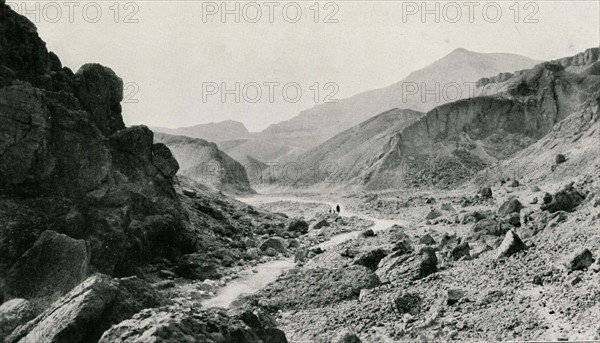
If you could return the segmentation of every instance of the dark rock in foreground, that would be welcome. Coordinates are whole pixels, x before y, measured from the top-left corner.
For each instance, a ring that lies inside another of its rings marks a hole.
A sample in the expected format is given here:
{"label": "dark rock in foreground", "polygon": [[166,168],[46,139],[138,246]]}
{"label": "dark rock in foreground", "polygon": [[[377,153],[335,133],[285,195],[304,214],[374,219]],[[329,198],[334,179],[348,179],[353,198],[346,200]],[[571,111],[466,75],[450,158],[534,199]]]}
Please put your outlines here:
{"label": "dark rock in foreground", "polygon": [[18,259],[6,277],[4,289],[6,298],[25,298],[35,302],[36,306],[45,307],[75,287],[87,277],[89,260],[89,254],[85,241],[71,238],[53,231],[44,231],[30,249]]}
{"label": "dark rock in foreground", "polygon": [[104,343],[145,343],[180,342],[226,343],[230,342],[243,343],[288,343],[285,335],[281,330],[265,324],[257,315],[251,312],[245,312],[236,316],[231,316],[224,310],[186,309],[175,307],[164,307],[156,309],[145,309],[131,318],[120,323],[104,333],[99,342]]}
{"label": "dark rock in foreground", "polygon": [[40,315],[15,330],[7,339],[6,343],[45,342],[55,342],[84,343],[97,341],[104,331],[112,325],[130,317],[135,313],[144,308],[164,305],[169,302],[156,294],[148,284],[136,278],[130,278],[118,280],[101,274],[97,274],[90,277],[54,303]]}

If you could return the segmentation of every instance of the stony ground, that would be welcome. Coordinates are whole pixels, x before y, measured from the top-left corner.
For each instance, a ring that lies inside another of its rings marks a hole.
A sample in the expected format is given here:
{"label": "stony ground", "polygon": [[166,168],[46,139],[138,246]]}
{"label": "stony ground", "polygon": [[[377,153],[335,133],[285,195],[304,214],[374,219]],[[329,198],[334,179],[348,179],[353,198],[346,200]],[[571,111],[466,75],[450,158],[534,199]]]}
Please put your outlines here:
{"label": "stony ground", "polygon": [[[365,342],[390,342],[419,339],[470,340],[578,340],[600,339],[600,316],[599,263],[589,265],[600,253],[600,195],[597,177],[582,177],[570,188],[568,183],[530,184],[516,184],[509,180],[491,186],[492,197],[483,197],[473,188],[439,194],[434,192],[353,194],[340,199],[345,207],[354,211],[410,223],[403,226],[398,225],[372,236],[368,234],[333,247],[296,267],[246,302],[267,309],[276,315],[280,327],[292,342],[330,342],[338,338],[341,332],[353,332]],[[498,259],[499,250],[506,249],[505,236],[514,233],[523,241],[523,247]],[[419,275],[425,269],[421,257],[429,249],[434,251],[437,261],[436,270]],[[570,257],[585,248],[594,256],[580,267],[567,263]],[[561,202],[561,194],[581,193],[581,203],[573,209]],[[544,204],[545,192],[553,194],[565,188],[570,190],[555,196],[560,206]],[[382,283],[376,285],[365,282],[365,273],[378,276]],[[514,209],[514,198],[522,205]]]}

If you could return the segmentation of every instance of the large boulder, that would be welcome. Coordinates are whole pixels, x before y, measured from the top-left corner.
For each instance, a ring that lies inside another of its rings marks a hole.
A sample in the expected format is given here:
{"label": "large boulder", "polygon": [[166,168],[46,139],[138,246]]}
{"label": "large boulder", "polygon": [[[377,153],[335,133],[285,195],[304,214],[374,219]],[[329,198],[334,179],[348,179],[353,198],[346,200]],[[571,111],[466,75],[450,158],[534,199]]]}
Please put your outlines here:
{"label": "large boulder", "polygon": [[45,311],[33,320],[15,330],[5,342],[9,343],[42,342],[91,342],[91,338],[87,336],[101,318],[103,313],[114,300],[117,292],[117,285],[115,281],[103,275],[94,275],[53,304]]}
{"label": "large boulder", "polygon": [[527,248],[520,238],[513,230],[509,230],[506,234],[504,239],[501,244],[497,249],[496,258],[498,259],[507,258],[513,255],[518,252],[526,249]]}
{"label": "large boulder", "polygon": [[35,311],[30,302],[24,299],[13,299],[3,303],[0,307],[0,341],[3,342],[6,337],[18,326],[27,322],[35,317]]}
{"label": "large boulder", "polygon": [[289,223],[287,229],[288,231],[295,232],[302,234],[306,234],[308,232],[309,228],[309,224],[305,221],[302,219],[292,219]]}
{"label": "large boulder", "polygon": [[206,255],[199,253],[193,253],[191,254],[185,254],[178,259],[175,271],[179,275],[186,278],[202,280],[209,279],[217,279],[222,276],[216,270],[217,265],[208,261]]}
{"label": "large boulder", "polygon": [[79,69],[75,75],[76,81],[76,95],[86,111],[90,112],[92,119],[100,131],[107,137],[119,130],[125,128],[121,113],[121,107],[120,103],[123,99],[123,80],[117,76],[113,70],[98,64],[85,64]]}
{"label": "large boulder", "polygon": [[573,212],[577,206],[583,202],[584,198],[578,191],[573,188],[569,187],[570,188],[561,190],[554,194],[549,197],[544,197],[544,203],[541,207],[541,209],[552,213],[560,211]]}
{"label": "large boulder", "polygon": [[511,199],[506,200],[500,207],[497,212],[497,215],[501,218],[503,218],[512,213],[519,213],[522,208],[524,208],[524,206],[520,203],[518,199],[514,198],[509,198]]}
{"label": "large boulder", "polygon": [[365,266],[371,270],[376,270],[379,263],[388,253],[384,250],[379,248],[377,249],[371,250],[363,253],[356,257],[353,264]]}
{"label": "large boulder", "polygon": [[437,218],[442,216],[443,214],[442,212],[436,209],[432,208],[428,213],[425,218],[425,219],[429,220]]}
{"label": "large boulder", "polygon": [[286,242],[283,238],[277,237],[271,237],[265,241],[261,244],[260,249],[262,251],[267,251],[268,249],[272,249],[277,252],[280,253],[285,253],[287,250],[286,246]]}
{"label": "large boulder", "polygon": [[331,225],[330,224],[327,220],[326,218],[325,218],[318,221],[314,224],[313,229],[315,230],[319,229],[323,227],[327,227]]}
{"label": "large boulder", "polygon": [[344,331],[338,335],[336,340],[333,342],[338,343],[362,343],[362,342],[358,336],[353,332],[349,331]]}
{"label": "large boulder", "polygon": [[407,313],[412,315],[416,315],[420,312],[423,300],[418,294],[414,293],[407,293],[399,296],[394,299],[394,305],[397,311],[401,314]]}
{"label": "large boulder", "polygon": [[10,270],[6,278],[4,288],[5,298],[27,298],[43,308],[68,292],[80,283],[87,277],[89,264],[89,252],[85,242],[54,231],[44,231],[31,248],[20,257]]}
{"label": "large boulder", "polygon": [[159,296],[147,283],[135,277],[117,280],[102,274],[95,274],[87,279],[53,304],[34,319],[19,327],[6,339],[6,343],[47,342],[49,343],[60,342],[79,343],[96,342],[109,327],[126,319],[144,308],[162,306],[169,304],[168,300]]}
{"label": "large boulder", "polygon": [[395,280],[418,280],[436,272],[437,272],[437,265],[438,261],[434,249],[430,248],[426,248],[416,253],[410,254],[404,254],[394,253],[387,256],[381,260],[376,271],[376,274],[382,282],[389,282]]}

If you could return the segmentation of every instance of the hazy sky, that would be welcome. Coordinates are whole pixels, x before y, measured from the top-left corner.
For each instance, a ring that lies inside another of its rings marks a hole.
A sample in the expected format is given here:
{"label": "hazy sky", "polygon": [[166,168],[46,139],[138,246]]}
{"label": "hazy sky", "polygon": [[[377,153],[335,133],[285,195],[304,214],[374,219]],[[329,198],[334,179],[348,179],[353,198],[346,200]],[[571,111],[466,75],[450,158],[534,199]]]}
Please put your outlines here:
{"label": "hazy sky", "polygon": [[[600,44],[599,1],[549,1],[529,2],[502,1],[492,2],[438,2],[440,18],[436,24],[434,1],[426,4],[433,12],[422,19],[422,2],[394,1],[323,1],[318,4],[318,19],[314,1],[282,2],[226,2],[227,9],[240,8],[238,24],[234,14],[227,14],[223,23],[221,1],[154,1],[132,2],[81,2],[76,7],[63,2],[41,3],[37,11],[34,2],[27,2],[28,17],[37,23],[39,32],[49,49],[57,53],[64,64],[75,71],[84,63],[95,62],[111,67],[127,84],[124,117],[127,124],[176,127],[231,119],[241,121],[252,131],[258,131],[273,123],[288,119],[335,91],[335,98],[347,97],[362,91],[382,87],[401,80],[412,71],[424,67],[459,47],[478,52],[509,52],[543,60],[571,55]],[[235,84],[239,83],[240,102],[236,103],[232,93],[222,102],[220,89],[222,84],[235,91]],[[296,93],[297,86],[303,91],[299,98]],[[269,98],[270,90],[274,90],[272,104]],[[288,101],[282,94],[285,85]],[[257,88],[263,93],[258,101]],[[19,0],[19,12],[25,11]],[[257,7],[263,13],[257,18]],[[321,90],[315,100],[315,89]],[[103,14],[97,17],[98,6]]]}

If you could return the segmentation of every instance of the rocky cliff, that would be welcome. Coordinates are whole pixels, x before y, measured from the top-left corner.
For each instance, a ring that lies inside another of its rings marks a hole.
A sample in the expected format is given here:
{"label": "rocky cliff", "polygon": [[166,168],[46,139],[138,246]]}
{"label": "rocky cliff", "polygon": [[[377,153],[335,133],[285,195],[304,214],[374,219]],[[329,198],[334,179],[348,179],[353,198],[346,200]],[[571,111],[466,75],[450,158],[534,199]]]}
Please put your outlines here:
{"label": "rocky cliff", "polygon": [[373,189],[413,186],[436,186],[447,187],[458,184],[472,177],[475,173],[511,156],[544,137],[559,123],[574,113],[597,107],[600,76],[598,69],[598,48],[594,48],[575,56],[540,64],[531,69],[511,74],[504,73],[497,76],[479,81],[478,96],[436,107],[410,126],[387,136],[387,141],[381,147],[375,161],[356,178],[345,177],[343,169],[339,173],[341,182],[350,182]]}
{"label": "rocky cliff", "polygon": [[[45,298],[40,303],[48,304],[93,271],[116,276],[132,275],[149,263],[170,261],[174,268],[191,253],[204,270],[192,276],[201,279],[213,275],[220,261],[209,254],[210,249],[222,249],[239,257],[245,249],[244,244],[232,247],[232,242],[252,233],[253,228],[263,222],[280,222],[283,217],[274,216],[266,218],[259,212],[187,180],[180,180],[175,176],[180,166],[164,143],[154,143],[154,133],[145,126],[124,127],[120,103],[123,97],[123,82],[111,69],[97,64],[86,64],[75,73],[63,66],[56,55],[48,51],[32,23],[4,5],[0,5],[0,164],[0,296],[0,300],[16,297]],[[67,262],[75,266],[69,278],[48,273],[36,267],[34,261],[69,261],[68,256],[77,256],[76,261]],[[56,277],[57,292],[29,290],[28,283],[43,284],[46,279]],[[59,235],[53,240],[41,239],[46,230]],[[60,244],[64,249],[35,248],[45,244],[49,246]],[[65,255],[61,251],[73,251]]]}
{"label": "rocky cliff", "polygon": [[157,142],[166,145],[174,155],[180,165],[179,174],[194,180],[211,186],[221,191],[232,194],[250,194],[255,192],[250,185],[245,167],[237,161],[233,159],[219,149],[217,145],[202,139],[192,138],[181,136],[175,136],[163,134],[155,134],[155,141]]}

